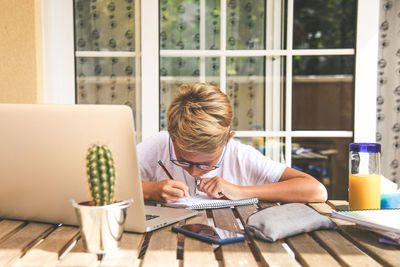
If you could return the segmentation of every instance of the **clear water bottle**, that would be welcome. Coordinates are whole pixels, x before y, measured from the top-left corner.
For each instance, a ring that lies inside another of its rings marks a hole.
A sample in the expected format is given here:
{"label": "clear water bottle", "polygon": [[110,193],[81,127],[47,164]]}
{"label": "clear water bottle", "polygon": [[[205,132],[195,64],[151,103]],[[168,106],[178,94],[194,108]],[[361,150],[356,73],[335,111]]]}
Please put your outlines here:
{"label": "clear water bottle", "polygon": [[381,193],[381,170],[380,166],[381,148],[380,144],[372,143],[355,143],[350,144],[349,153],[349,197],[349,210],[372,209],[380,209]]}

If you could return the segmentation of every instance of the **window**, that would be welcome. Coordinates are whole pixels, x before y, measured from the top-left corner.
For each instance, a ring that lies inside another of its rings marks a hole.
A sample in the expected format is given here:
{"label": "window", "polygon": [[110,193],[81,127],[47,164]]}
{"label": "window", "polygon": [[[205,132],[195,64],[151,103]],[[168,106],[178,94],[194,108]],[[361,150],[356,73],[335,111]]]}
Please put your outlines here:
{"label": "window", "polygon": [[132,108],[137,131],[140,137],[141,116],[137,116],[137,112],[140,108],[140,47],[138,11],[138,1],[128,0],[98,1],[91,1],[75,0],[74,5],[74,30],[75,40],[76,104],[123,104]]}
{"label": "window", "polygon": [[[263,153],[275,159],[313,174],[328,186],[330,198],[346,198],[347,182],[347,144],[363,130],[366,123],[359,123],[358,110],[365,110],[365,103],[360,102],[357,91],[364,81],[373,79],[373,75],[362,75],[371,72],[373,64],[355,64],[361,59],[375,62],[374,54],[376,46],[364,48],[372,41],[370,31],[378,4],[378,0],[372,2],[331,0],[318,2],[305,0],[259,1],[217,0],[166,0],[56,1],[44,0],[44,10],[47,32],[44,36],[48,58],[67,53],[77,65],[71,68],[70,58],[62,63],[51,60],[45,61],[49,83],[46,90],[48,103],[109,103],[128,104],[133,108],[138,132],[144,139],[165,127],[165,112],[172,97],[180,83],[201,81],[215,84],[228,94],[232,101],[235,115],[233,128],[242,142],[253,145]],[[357,38],[359,47],[355,59],[355,33],[356,17],[358,21]],[[76,82],[76,94],[71,92],[71,87],[57,81]],[[376,100],[370,89],[366,96],[370,103]],[[333,183],[341,184],[337,191],[343,195],[335,195],[336,187]],[[70,27],[75,24],[75,33]],[[85,47],[80,40],[85,39]],[[355,16],[358,9],[361,15]]]}

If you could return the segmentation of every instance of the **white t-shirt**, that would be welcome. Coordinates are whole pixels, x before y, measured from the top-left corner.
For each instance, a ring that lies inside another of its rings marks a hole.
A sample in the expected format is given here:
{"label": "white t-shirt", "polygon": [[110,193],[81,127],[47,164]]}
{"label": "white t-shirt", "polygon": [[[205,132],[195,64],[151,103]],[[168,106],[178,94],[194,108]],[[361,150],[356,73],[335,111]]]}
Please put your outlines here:
{"label": "white t-shirt", "polygon": [[[284,164],[274,161],[263,155],[257,150],[251,146],[240,143],[238,140],[231,138],[227,145],[224,158],[219,168],[205,174],[200,178],[207,178],[219,176],[233,184],[240,185],[255,185],[277,183],[286,167]],[[137,148],[140,172],[143,181],[157,181],[169,179],[163,170],[156,161],[161,160],[175,180],[180,180],[189,186],[189,191],[192,195],[195,191],[195,179],[181,167],[174,164],[169,160],[169,135],[167,131],[162,131],[138,144]],[[172,142],[171,145],[171,155],[176,159]]]}

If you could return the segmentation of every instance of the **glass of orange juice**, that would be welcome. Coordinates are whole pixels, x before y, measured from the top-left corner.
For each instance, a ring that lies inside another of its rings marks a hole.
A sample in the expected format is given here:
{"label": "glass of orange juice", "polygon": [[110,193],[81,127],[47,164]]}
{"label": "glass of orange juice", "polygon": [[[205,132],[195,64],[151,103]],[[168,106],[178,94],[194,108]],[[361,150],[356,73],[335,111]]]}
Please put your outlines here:
{"label": "glass of orange juice", "polygon": [[349,196],[349,210],[372,209],[380,209],[381,195],[381,181],[380,158],[381,149],[380,144],[372,143],[355,143],[350,144],[349,155]]}

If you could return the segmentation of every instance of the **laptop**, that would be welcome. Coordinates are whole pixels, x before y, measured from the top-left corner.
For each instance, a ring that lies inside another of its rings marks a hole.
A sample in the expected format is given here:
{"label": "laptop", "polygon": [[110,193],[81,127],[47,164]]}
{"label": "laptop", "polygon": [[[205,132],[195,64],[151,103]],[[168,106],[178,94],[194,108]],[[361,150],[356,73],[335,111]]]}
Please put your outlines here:
{"label": "laptop", "polygon": [[79,225],[71,200],[78,202],[90,200],[89,188],[87,183],[86,164],[87,149],[94,144],[103,144],[108,146],[112,152],[115,164],[116,180],[116,200],[133,200],[133,204],[128,210],[125,231],[144,233],[196,215],[195,211],[190,210],[144,205],[143,195],[137,157],[133,115],[130,107],[119,105],[57,105],[35,104],[0,104],[0,217],[4,218],[72,225]]}

